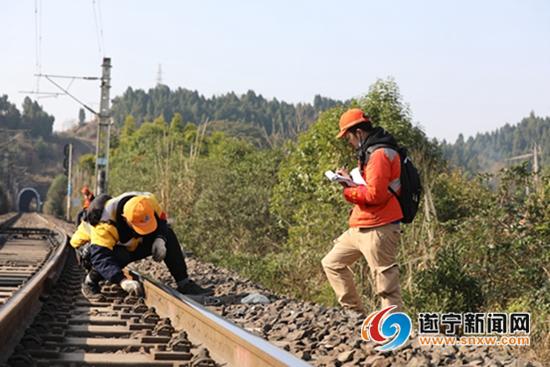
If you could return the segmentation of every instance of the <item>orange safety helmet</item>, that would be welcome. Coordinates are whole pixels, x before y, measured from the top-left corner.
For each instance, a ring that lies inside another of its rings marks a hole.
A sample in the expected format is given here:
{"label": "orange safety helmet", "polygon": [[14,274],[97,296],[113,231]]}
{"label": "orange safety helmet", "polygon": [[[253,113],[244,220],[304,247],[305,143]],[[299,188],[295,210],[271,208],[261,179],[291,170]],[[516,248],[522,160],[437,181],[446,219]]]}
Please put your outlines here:
{"label": "orange safety helmet", "polygon": [[135,232],[141,235],[146,235],[155,231],[157,227],[157,223],[154,210],[148,198],[144,196],[135,196],[126,203],[123,208],[123,216]]}
{"label": "orange safety helmet", "polygon": [[86,184],[82,188],[81,192],[83,195],[87,195],[91,194],[91,192]]}
{"label": "orange safety helmet", "polygon": [[342,114],[340,118],[339,125],[340,130],[336,137],[339,139],[343,137],[349,128],[350,128],[363,122],[369,122],[370,124],[370,119],[364,113],[361,109],[357,108],[352,108]]}

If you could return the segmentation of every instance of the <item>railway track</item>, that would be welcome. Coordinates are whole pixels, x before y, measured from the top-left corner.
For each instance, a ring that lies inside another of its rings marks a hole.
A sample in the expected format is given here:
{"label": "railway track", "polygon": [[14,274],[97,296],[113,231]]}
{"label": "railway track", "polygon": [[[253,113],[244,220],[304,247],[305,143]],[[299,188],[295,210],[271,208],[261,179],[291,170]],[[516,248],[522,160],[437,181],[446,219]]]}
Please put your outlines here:
{"label": "railway track", "polygon": [[0,230],[0,305],[5,304],[37,271],[48,259],[56,245],[56,239],[49,230],[45,229],[11,228]]}
{"label": "railway track", "polygon": [[10,216],[0,224],[0,285],[1,289],[0,306],[0,361],[8,355],[8,351],[14,346],[22,335],[25,327],[31,322],[32,318],[39,310],[39,297],[52,283],[59,274],[63,265],[64,254],[67,252],[65,247],[66,235],[58,231],[42,228],[31,228],[13,227],[22,221],[36,220],[40,218],[35,214],[19,214]]}
{"label": "railway track", "polygon": [[[144,298],[128,295],[117,285],[102,284],[103,297],[96,301],[88,301],[80,294],[80,285],[85,274],[75,261],[67,246],[67,235],[51,224],[45,229],[45,219],[36,215],[35,220],[24,228],[9,227],[22,218],[11,219],[12,223],[0,225],[2,236],[6,240],[0,249],[0,258],[4,258],[1,251],[15,246],[31,248],[36,254],[24,261],[14,255],[11,264],[26,262],[27,269],[20,272],[22,283],[5,298],[5,304],[0,305],[0,362],[12,366],[190,366],[196,367],[227,366],[306,366],[305,362],[236,326],[207,310],[197,303],[161,283],[135,272],[129,274],[142,282],[145,290]],[[16,270],[6,271],[12,276]]]}

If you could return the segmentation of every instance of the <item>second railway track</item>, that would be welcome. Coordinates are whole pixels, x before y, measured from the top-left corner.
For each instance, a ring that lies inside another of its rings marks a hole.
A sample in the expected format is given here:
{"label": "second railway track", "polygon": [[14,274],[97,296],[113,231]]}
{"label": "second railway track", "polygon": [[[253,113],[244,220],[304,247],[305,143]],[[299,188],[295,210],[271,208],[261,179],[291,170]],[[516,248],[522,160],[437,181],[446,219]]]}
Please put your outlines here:
{"label": "second railway track", "polygon": [[47,260],[50,255],[57,244],[55,236],[52,232],[46,229],[11,228],[0,230],[0,305],[5,304],[9,298],[13,296],[40,268]]}
{"label": "second railway track", "polygon": [[[11,218],[12,222],[24,223],[26,228],[8,228],[10,223],[3,225],[4,249],[29,246],[32,256],[16,256],[20,250],[13,251],[12,261],[5,264],[25,263],[27,270],[13,270],[8,264],[4,268],[18,288],[6,295],[4,306],[0,304],[0,362],[12,366],[192,366],[200,367],[223,366],[303,366],[305,362],[232,324],[166,286],[137,273],[131,274],[144,284],[145,297],[128,296],[118,285],[104,284],[102,289],[103,297],[100,301],[89,301],[80,294],[80,285],[85,274],[75,261],[67,246],[67,234],[39,215],[33,213],[33,217]],[[0,248],[0,259],[8,259],[2,253]]]}

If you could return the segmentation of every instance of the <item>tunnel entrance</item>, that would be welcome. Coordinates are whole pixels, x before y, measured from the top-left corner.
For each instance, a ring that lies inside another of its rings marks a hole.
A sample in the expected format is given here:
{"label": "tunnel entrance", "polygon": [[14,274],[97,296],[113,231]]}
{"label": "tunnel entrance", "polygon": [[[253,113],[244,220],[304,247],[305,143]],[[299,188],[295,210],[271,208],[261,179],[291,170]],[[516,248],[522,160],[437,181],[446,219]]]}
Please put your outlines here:
{"label": "tunnel entrance", "polygon": [[17,210],[20,212],[27,212],[40,211],[41,207],[41,202],[40,195],[37,190],[31,187],[27,187],[22,189],[19,193],[17,197]]}

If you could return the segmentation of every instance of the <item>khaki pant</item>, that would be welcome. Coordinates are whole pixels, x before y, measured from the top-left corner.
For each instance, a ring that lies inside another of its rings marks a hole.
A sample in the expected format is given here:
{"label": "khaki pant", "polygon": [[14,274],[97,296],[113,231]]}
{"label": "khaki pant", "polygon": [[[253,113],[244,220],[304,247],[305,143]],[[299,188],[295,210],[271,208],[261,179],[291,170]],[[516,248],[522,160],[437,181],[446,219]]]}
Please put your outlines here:
{"label": "khaki pant", "polygon": [[334,248],[323,258],[322,263],[323,268],[331,285],[335,292],[339,302],[342,306],[360,312],[365,313],[364,307],[355,287],[353,276],[350,266],[363,255],[366,259],[375,283],[375,291],[381,298],[383,308],[392,305],[397,305],[396,311],[402,310],[402,301],[399,280],[399,270],[396,260],[398,250],[400,234],[400,224],[389,224],[380,227],[372,228],[350,228],[334,241]]}

